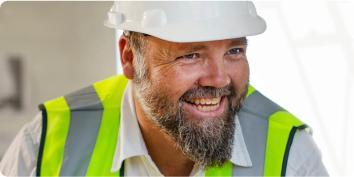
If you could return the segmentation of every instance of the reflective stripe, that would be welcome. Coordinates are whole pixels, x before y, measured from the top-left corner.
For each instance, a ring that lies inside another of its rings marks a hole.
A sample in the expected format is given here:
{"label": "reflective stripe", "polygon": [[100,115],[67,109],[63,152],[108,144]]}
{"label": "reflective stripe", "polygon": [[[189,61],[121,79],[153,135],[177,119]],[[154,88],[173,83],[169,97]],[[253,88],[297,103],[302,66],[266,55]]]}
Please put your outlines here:
{"label": "reflective stripe", "polygon": [[282,110],[283,109],[260,93],[258,91],[254,90],[252,95],[248,96],[243,105],[238,115],[241,126],[243,137],[252,162],[252,167],[243,167],[237,166],[234,170],[234,175],[239,176],[263,176],[264,170],[264,166],[266,147],[267,140],[268,122],[269,116],[275,112]]}
{"label": "reflective stripe", "polygon": [[260,118],[267,120],[269,119],[269,116],[278,111],[285,110],[267,98],[259,92],[258,91],[254,91],[253,94],[248,97],[247,98],[241,108],[244,111],[254,115]]}
{"label": "reflective stripe", "polygon": [[97,94],[93,87],[88,87],[68,95],[65,98],[69,106],[71,115],[70,122],[69,133],[66,140],[64,156],[63,164],[61,168],[60,176],[85,176],[89,163],[91,159],[91,155],[95,146],[101,120],[102,112],[102,106],[99,99]]}
{"label": "reflective stripe", "polygon": [[232,176],[232,175],[233,164],[229,161],[226,162],[222,165],[224,166],[218,167],[210,167],[206,169],[205,174],[206,177],[219,176]]}
{"label": "reflective stripe", "polygon": [[69,108],[63,96],[51,101],[49,101],[44,104],[47,114],[47,127],[44,147],[40,173],[41,176],[58,176],[59,174],[63,159],[64,153],[64,148],[69,128],[70,120],[70,113]]}
{"label": "reflective stripe", "polygon": [[85,88],[70,94],[66,95],[65,98],[69,106],[71,111],[89,111],[100,110],[100,112],[103,108],[101,101],[98,96],[95,89],[91,86]]}
{"label": "reflective stripe", "polygon": [[[267,98],[257,91],[253,91],[255,92],[247,98],[238,115],[240,121],[245,142],[252,161],[252,168],[246,168],[237,166],[234,170],[234,175],[239,176],[278,176],[285,175],[287,161],[287,157],[292,139],[289,135],[290,134],[294,135],[296,130],[291,128],[303,125],[304,124],[282,108]],[[287,147],[288,151],[285,151]]]}
{"label": "reflective stripe", "polygon": [[268,123],[267,119],[260,118],[257,116],[244,111],[240,111],[238,115],[239,115],[239,121],[241,125],[241,128],[245,143],[252,163],[252,167],[244,167],[236,166],[234,173],[237,176],[262,176],[264,169],[264,162],[266,145],[267,137],[267,127]]}
{"label": "reflective stripe", "polygon": [[265,167],[264,176],[281,176],[282,172],[282,168],[284,161],[284,157],[290,134],[293,127],[303,126],[303,123],[291,114],[285,111],[280,111],[271,115],[269,119],[269,123],[267,143],[266,154]]}
{"label": "reflective stripe", "polygon": [[120,110],[122,97],[128,80],[123,76],[116,76],[94,84],[94,87],[103,105],[104,110],[98,136],[91,160],[86,176],[119,176],[119,171],[112,173],[111,170],[113,162],[116,145],[118,137],[118,133],[120,121]]}

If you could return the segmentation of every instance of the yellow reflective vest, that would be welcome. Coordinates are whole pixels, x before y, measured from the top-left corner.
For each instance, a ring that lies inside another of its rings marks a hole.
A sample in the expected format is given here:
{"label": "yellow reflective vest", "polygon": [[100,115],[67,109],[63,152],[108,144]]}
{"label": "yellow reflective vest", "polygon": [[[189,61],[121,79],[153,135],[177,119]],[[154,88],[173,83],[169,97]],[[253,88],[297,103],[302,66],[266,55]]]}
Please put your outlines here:
{"label": "yellow reflective vest", "polygon": [[[118,134],[120,122],[120,111],[122,96],[128,81],[124,76],[118,75],[96,83],[88,87],[67,95],[46,102],[40,106],[43,118],[41,138],[37,164],[37,176],[124,176],[124,171],[122,167],[120,171],[114,172],[111,171]],[[241,168],[234,165],[229,161],[220,167],[210,167],[205,170],[205,176],[285,176],[289,152],[296,130],[306,128],[305,124],[288,112],[265,97],[251,86],[249,86],[247,97],[241,109],[238,114],[246,144],[252,160],[253,164],[252,168]]]}

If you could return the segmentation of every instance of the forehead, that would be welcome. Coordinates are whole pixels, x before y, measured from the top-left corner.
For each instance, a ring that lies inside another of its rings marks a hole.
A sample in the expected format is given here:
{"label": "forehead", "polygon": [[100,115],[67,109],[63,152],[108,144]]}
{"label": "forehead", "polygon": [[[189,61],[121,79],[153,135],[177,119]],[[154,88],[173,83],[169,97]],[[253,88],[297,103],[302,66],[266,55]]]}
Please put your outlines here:
{"label": "forehead", "polygon": [[154,37],[148,37],[150,38],[149,40],[152,46],[157,47],[161,50],[162,49],[167,49],[181,51],[194,51],[206,49],[213,47],[226,47],[242,45],[247,45],[247,40],[245,37],[241,38],[228,39],[222,40],[213,41],[199,42],[178,43],[174,42],[167,41]]}
{"label": "forehead", "polygon": [[234,39],[230,39],[214,41],[203,42],[187,43],[177,43],[176,46],[178,50],[188,50],[195,51],[200,50],[207,49],[211,47],[227,47],[241,45],[246,45],[247,43],[247,42],[246,38],[236,38]]}

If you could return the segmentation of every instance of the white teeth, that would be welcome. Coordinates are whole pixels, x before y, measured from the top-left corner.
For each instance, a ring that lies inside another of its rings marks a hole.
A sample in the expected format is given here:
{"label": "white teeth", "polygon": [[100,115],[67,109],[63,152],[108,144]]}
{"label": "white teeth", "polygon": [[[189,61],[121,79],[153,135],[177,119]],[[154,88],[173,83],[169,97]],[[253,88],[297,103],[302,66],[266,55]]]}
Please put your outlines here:
{"label": "white teeth", "polygon": [[203,106],[199,105],[197,107],[198,110],[203,110]]}
{"label": "white teeth", "polygon": [[195,98],[188,101],[191,103],[192,103],[194,108],[200,111],[206,112],[211,111],[215,111],[220,105],[221,97],[217,97],[213,98]]}
{"label": "white teeth", "polygon": [[211,104],[213,99],[209,99],[205,100],[206,102],[206,104]]}
{"label": "white teeth", "polygon": [[218,97],[214,98],[195,98],[189,101],[192,103],[197,105],[201,104],[202,105],[214,105],[219,103],[221,99],[221,97]]}
{"label": "white teeth", "polygon": [[193,105],[193,107],[194,107],[200,111],[206,112],[211,111],[215,111],[219,106],[219,104],[215,105],[207,106],[197,105]]}

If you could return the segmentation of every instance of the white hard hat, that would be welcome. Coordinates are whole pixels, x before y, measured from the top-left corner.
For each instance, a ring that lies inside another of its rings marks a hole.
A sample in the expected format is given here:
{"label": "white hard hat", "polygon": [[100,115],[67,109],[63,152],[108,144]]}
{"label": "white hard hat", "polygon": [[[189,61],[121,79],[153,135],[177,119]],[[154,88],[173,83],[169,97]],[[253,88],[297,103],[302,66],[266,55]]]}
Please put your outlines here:
{"label": "white hard hat", "polygon": [[121,30],[125,30],[143,33],[169,41],[176,42],[197,42],[218,40],[236,38],[259,34],[264,32],[266,28],[266,23],[261,17],[257,15],[255,7],[252,2],[244,1],[156,1],[116,1],[108,14],[108,18],[104,25]]}

